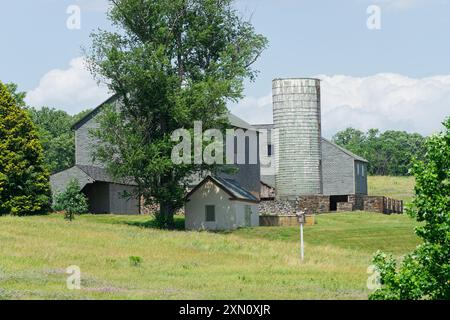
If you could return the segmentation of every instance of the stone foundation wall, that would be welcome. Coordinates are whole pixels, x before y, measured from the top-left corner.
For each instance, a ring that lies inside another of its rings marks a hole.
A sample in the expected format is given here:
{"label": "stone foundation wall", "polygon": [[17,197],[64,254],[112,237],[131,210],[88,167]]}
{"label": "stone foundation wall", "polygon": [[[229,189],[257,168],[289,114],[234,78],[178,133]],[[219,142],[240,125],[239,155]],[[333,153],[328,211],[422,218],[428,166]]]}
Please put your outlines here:
{"label": "stone foundation wall", "polygon": [[364,203],[364,211],[375,212],[379,212],[383,213],[384,209],[384,197],[377,197],[369,196],[365,198]]}
{"label": "stone foundation wall", "polygon": [[[286,215],[282,216],[278,215],[264,215],[260,216],[260,226],[299,226],[299,221],[297,216],[295,215]],[[310,226],[315,224],[315,219],[314,215],[306,215],[305,225]]]}
{"label": "stone foundation wall", "polygon": [[354,205],[352,203],[348,202],[338,202],[337,205],[337,212],[346,212],[353,211],[354,209]]}
{"label": "stone foundation wall", "polygon": [[262,215],[288,215],[295,214],[297,210],[296,201],[288,201],[272,200],[268,200],[266,201],[261,201],[259,204],[259,213]]}
{"label": "stone foundation wall", "polygon": [[[298,200],[271,200],[261,201],[259,205],[259,211],[261,215],[293,215],[299,211],[303,211],[307,214],[317,214],[330,212],[330,197],[321,195],[311,195],[309,196],[301,196],[296,199]],[[397,213],[403,213],[403,203],[402,201],[380,196],[367,196],[359,194],[348,195],[348,202],[339,202],[337,205],[337,212],[348,211],[353,211],[358,210],[370,212],[378,212],[386,214]]]}
{"label": "stone foundation wall", "polygon": [[310,196],[301,196],[296,200],[271,200],[261,201],[259,205],[259,210],[260,214],[273,215],[291,215],[296,213],[299,211],[303,211],[307,214],[316,214],[328,212],[330,211],[330,200],[329,196],[315,195]]}
{"label": "stone foundation wall", "polygon": [[373,212],[377,212],[386,214],[397,213],[403,213],[403,201],[380,196],[366,196],[364,199],[364,211]]}
{"label": "stone foundation wall", "polygon": [[307,214],[313,214],[329,212],[330,210],[330,198],[329,196],[317,195],[313,195],[311,196],[300,196],[297,201],[297,208],[302,211],[303,211]]}
{"label": "stone foundation wall", "polygon": [[364,210],[364,203],[365,199],[367,196],[360,194],[352,194],[348,196],[348,202],[353,204],[353,210]]}
{"label": "stone foundation wall", "polygon": [[[140,214],[143,215],[153,215],[159,211],[160,210],[160,206],[158,204],[146,205],[145,206],[145,201],[143,197],[141,197],[141,203]],[[175,212],[178,215],[184,215],[184,208],[181,208]]]}

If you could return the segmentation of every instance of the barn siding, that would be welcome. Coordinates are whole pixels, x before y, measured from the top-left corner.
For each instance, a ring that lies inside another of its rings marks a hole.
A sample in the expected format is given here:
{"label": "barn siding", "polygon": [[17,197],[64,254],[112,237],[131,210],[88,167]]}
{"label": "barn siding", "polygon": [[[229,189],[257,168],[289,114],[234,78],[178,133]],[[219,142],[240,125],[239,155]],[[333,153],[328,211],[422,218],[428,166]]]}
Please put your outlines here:
{"label": "barn siding", "polygon": [[85,123],[79,128],[75,132],[75,140],[76,150],[75,154],[76,160],[76,164],[81,165],[98,166],[102,167],[102,163],[98,161],[93,161],[93,154],[96,145],[98,145],[99,141],[91,136],[90,131],[100,128],[95,116]]}
{"label": "barn siding", "polygon": [[[260,138],[258,133],[256,133],[256,148],[257,164],[250,164],[250,139],[248,138],[245,139],[245,164],[238,164],[236,163],[232,166],[237,169],[237,172],[230,174],[222,172],[222,173],[217,174],[221,177],[235,180],[240,186],[249,191],[255,196],[259,199],[260,191],[260,183],[261,179],[260,176],[261,172],[260,165],[260,151],[259,140]],[[237,140],[235,137],[235,148],[237,148]]]}
{"label": "barn siding", "polygon": [[132,194],[135,190],[134,186],[130,186],[110,183],[109,185],[110,213],[117,214],[134,215],[139,214],[139,203],[138,199],[134,198],[128,199],[127,197],[123,197],[125,192]]}
{"label": "barn siding", "polygon": [[323,194],[328,195],[343,195],[355,193],[355,179],[354,174],[355,170],[353,157],[347,154],[331,143],[324,139],[322,139],[322,155],[323,177]]}
{"label": "barn siding", "polygon": [[361,161],[355,160],[355,179],[356,193],[358,194],[362,194],[366,195],[368,194],[367,175],[367,164]]}

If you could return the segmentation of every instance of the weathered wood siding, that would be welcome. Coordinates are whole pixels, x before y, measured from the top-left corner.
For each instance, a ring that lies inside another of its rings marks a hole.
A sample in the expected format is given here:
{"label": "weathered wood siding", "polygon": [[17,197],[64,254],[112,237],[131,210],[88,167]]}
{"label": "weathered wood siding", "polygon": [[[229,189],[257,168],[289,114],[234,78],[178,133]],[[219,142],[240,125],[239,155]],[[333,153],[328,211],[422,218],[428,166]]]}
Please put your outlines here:
{"label": "weathered wood siding", "polygon": [[354,159],[334,145],[326,140],[322,139],[322,151],[323,159],[322,157],[323,177],[323,195],[346,195],[355,193],[355,170]]}

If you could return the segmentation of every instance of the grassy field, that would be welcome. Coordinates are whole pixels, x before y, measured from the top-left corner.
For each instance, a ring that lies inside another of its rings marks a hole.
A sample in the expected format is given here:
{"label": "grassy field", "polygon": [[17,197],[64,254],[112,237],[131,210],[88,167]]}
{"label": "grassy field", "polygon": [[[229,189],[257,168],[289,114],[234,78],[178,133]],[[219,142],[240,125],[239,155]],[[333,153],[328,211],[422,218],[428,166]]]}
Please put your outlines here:
{"label": "grassy field", "polygon": [[410,202],[414,194],[414,177],[402,177],[380,176],[368,176],[368,187],[370,195],[379,196],[387,196],[398,200],[402,200],[406,202]]}
{"label": "grassy field", "polygon": [[[219,233],[175,231],[161,231],[154,228],[149,216],[100,216],[86,215],[78,218],[72,223],[67,222],[59,215],[21,218],[17,217],[0,217],[0,299],[279,299],[367,299],[369,292],[366,286],[367,268],[371,263],[372,254],[379,248],[400,256],[414,248],[419,243],[413,232],[415,224],[409,217],[400,215],[385,215],[355,212],[317,216],[317,225],[305,229],[306,255],[304,263],[299,263],[298,232],[297,228],[264,227]],[[67,290],[65,269],[72,265],[80,266],[82,277],[81,290]],[[130,256],[140,257],[141,263],[132,263]],[[180,217],[177,224],[182,225],[183,221]]]}

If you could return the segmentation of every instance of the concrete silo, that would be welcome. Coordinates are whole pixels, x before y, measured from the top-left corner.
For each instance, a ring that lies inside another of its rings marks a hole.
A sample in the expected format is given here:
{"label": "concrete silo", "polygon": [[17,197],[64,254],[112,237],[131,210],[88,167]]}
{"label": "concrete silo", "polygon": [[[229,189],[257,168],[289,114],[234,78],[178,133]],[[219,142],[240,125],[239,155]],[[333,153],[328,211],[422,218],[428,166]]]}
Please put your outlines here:
{"label": "concrete silo", "polygon": [[300,78],[298,79],[274,79],[273,84],[273,110],[276,146],[278,150],[275,150],[276,178],[276,184],[277,198],[283,200],[292,200],[301,195],[307,195],[322,194],[321,141],[321,114],[320,91],[320,80]]}

